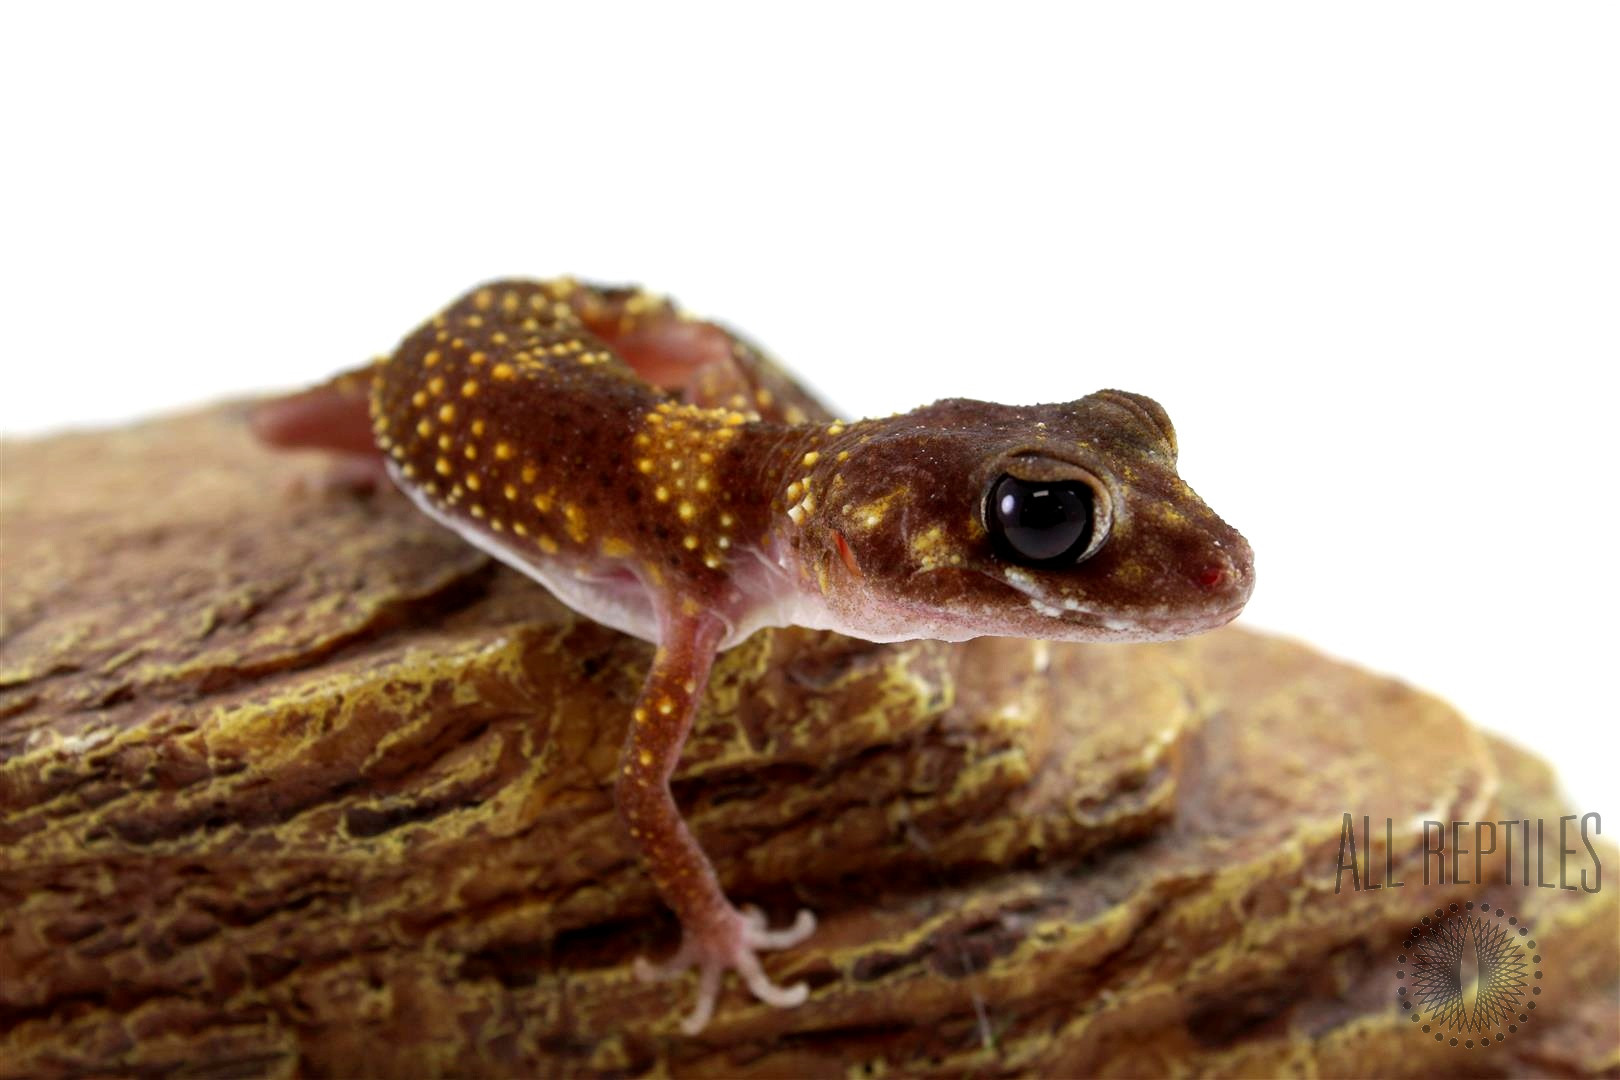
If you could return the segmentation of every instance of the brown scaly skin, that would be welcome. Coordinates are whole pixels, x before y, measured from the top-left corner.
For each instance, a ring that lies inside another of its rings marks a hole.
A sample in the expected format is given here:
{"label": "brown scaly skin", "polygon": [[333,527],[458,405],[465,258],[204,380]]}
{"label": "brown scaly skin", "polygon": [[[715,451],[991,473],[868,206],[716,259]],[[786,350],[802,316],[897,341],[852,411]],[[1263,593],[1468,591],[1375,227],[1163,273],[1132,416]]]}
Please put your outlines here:
{"label": "brown scaly skin", "polygon": [[[733,908],[670,797],[668,784],[717,653],[765,625],[808,625],[880,640],[1000,635],[1078,640],[1150,640],[1183,636],[1223,624],[1239,613],[1254,583],[1249,546],[1178,478],[1173,428],[1159,405],[1138,395],[1106,390],[1069,404],[1016,407],[953,399],[887,419],[838,422],[745,342],[639,291],[592,288],[564,281],[493,283],[470,293],[415,331],[370,373],[369,422],[352,376],[261,411],[256,428],[276,445],[315,445],[350,454],[363,447],[365,423],[395,482],[427,513],[546,586],[581,613],[660,644],[634,711],[615,790],[620,816],[686,935],[670,969],[700,968],[700,1001],[684,1027],[694,1033],[707,1024],[724,970],[734,967],[760,999],[783,1006],[803,1001],[805,987],[777,988],[761,972],[755,951],[796,945],[815,928],[808,911],[788,931],[768,931],[759,917]],[[995,484],[1007,476],[1033,487],[1077,484],[1090,493],[1091,546],[1056,559],[1023,559],[993,532]]]}
{"label": "brown scaly skin", "polygon": [[[1176,445],[1167,415],[1149,398],[1104,390],[1073,403],[1015,407],[962,399],[945,400],[890,419],[859,422],[829,438],[816,431],[807,437],[815,467],[800,470],[816,497],[798,529],[784,529],[812,586],[850,623],[878,602],[894,616],[887,625],[865,628],[902,639],[921,626],[934,630],[925,636],[956,639],[990,633],[1037,638],[1146,640],[1177,637],[1227,622],[1239,612],[1253,585],[1252,557],[1244,538],[1218,518],[1175,473]],[[1036,482],[1089,474],[1111,492],[1112,522],[1106,542],[1085,562],[1055,571],[1020,568],[998,555],[990,541],[980,503],[991,484],[1004,473]],[[790,482],[777,502],[788,505],[796,491]]]}

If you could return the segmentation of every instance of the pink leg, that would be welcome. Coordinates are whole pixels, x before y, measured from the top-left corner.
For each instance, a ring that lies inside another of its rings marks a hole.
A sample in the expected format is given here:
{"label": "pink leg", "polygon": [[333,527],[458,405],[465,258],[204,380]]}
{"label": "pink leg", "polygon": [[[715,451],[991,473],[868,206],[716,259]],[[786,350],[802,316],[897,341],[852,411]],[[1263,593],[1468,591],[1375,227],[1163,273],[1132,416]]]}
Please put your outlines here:
{"label": "pink leg", "polygon": [[338,493],[356,495],[368,495],[390,486],[384,457],[379,454],[362,455],[345,453],[334,455],[326,475],[319,480],[319,489]]}
{"label": "pink leg", "polygon": [[746,341],[718,324],[682,317],[670,303],[625,290],[575,289],[572,293],[576,310],[592,333],[596,334],[642,379],[696,405],[758,412],[764,419],[796,423],[833,419],[825,406]]}
{"label": "pink leg", "polygon": [[345,373],[320,386],[260,403],[249,413],[249,424],[257,439],[274,448],[327,450],[334,455],[329,474],[320,481],[320,488],[363,495],[387,484],[385,460],[374,441],[367,396],[368,369]]}
{"label": "pink leg", "polygon": [[806,939],[815,929],[811,913],[802,910],[791,929],[771,932],[759,911],[738,911],[726,898],[709,861],[685,825],[669,791],[668,780],[678,760],[723,630],[717,620],[701,616],[664,622],[664,645],[658,650],[635,708],[623,751],[615,791],[619,813],[650,872],[658,891],[681,920],[684,941],[675,955],[661,970],[639,960],[636,969],[643,979],[666,977],[695,966],[699,973],[699,1001],[681,1027],[689,1035],[701,1031],[712,1015],[724,971],[735,968],[758,999],[787,1008],[804,1002],[809,990],[802,983],[789,989],[776,986],[763,973],[756,954],[759,950],[788,948]]}
{"label": "pink leg", "polygon": [[731,355],[731,340],[725,332],[710,324],[698,322],[685,322],[669,318],[606,338],[615,352],[646,381],[666,389],[678,390],[686,386],[697,372],[710,365],[728,360]]}
{"label": "pink leg", "polygon": [[788,423],[819,422],[833,418],[823,404],[762,355],[714,324],[668,320],[652,323],[629,334],[608,338],[612,347],[643,379],[680,395],[683,401],[706,408],[727,408],[758,412],[764,419]]}
{"label": "pink leg", "polygon": [[250,425],[255,435],[266,444],[280,448],[319,449],[352,454],[376,454],[366,388],[368,377],[364,370],[345,374],[315,388],[266,401],[256,406],[250,415]]}

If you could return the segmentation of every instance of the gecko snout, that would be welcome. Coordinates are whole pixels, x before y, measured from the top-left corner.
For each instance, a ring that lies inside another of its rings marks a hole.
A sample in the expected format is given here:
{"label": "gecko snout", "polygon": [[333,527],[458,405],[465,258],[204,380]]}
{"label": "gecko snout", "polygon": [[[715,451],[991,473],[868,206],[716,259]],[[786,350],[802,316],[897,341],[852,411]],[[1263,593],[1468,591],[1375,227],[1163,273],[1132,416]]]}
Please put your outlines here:
{"label": "gecko snout", "polygon": [[1187,573],[1193,585],[1210,599],[1214,607],[1236,610],[1246,602],[1252,592],[1254,581],[1252,553],[1247,543],[1241,536],[1234,533],[1230,536],[1210,541],[1198,558],[1188,561]]}

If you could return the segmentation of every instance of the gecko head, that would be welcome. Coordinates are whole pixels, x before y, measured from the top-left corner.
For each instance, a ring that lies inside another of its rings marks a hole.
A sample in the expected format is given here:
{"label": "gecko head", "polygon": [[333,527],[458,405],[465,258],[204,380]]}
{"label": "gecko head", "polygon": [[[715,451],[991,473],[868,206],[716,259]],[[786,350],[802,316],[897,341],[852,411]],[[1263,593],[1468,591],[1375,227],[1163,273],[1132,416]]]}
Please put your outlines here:
{"label": "gecko head", "polygon": [[994,635],[1076,640],[1154,640],[1185,636],[1221,625],[1238,615],[1254,587],[1252,552],[1243,537],[1218,517],[1177,474],[1175,434],[1164,409],[1147,397],[1108,389],[1069,404],[1015,407],[952,399],[871,425],[831,479],[831,496],[805,539],[820,557],[818,579],[830,609],[850,630],[898,634],[909,624],[918,636],[950,639]]}

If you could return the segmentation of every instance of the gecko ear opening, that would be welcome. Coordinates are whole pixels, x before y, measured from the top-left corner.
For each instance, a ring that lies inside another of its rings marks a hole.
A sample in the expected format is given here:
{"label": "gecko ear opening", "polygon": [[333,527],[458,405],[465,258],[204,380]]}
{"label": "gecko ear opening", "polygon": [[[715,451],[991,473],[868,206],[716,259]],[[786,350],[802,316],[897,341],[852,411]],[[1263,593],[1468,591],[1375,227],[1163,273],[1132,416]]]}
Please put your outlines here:
{"label": "gecko ear opening", "polygon": [[1068,477],[1025,479],[1011,473],[1002,474],[988,487],[984,508],[984,524],[999,557],[1029,567],[1056,567],[1076,564],[1092,556],[1106,540],[1111,522],[1111,504],[1106,488],[1091,477],[1070,468]]}

